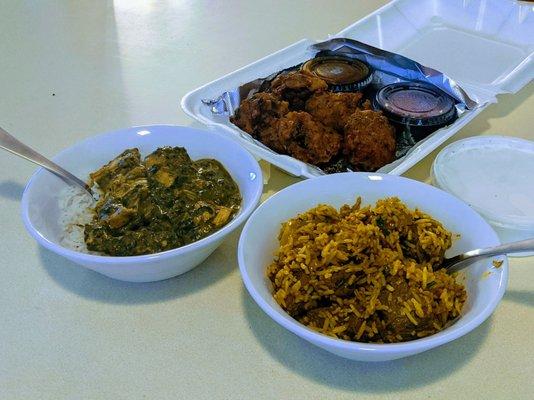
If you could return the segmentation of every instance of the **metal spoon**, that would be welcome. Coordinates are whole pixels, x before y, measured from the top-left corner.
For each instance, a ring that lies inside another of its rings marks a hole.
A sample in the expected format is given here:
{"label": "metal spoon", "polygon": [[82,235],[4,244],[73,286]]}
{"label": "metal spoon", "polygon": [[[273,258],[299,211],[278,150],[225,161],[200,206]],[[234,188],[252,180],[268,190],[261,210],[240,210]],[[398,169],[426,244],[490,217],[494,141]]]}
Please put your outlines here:
{"label": "metal spoon", "polygon": [[14,154],[41,166],[47,170],[53,173],[62,179],[67,183],[81,188],[91,196],[95,201],[96,199],[95,195],[89,186],[83,181],[64,169],[21,142],[0,127],[0,147]]}
{"label": "metal spoon", "polygon": [[475,261],[493,256],[513,253],[517,253],[530,251],[534,251],[534,238],[521,241],[503,244],[498,246],[488,248],[472,250],[444,260],[441,267],[446,269],[450,273],[456,272],[465,268]]}

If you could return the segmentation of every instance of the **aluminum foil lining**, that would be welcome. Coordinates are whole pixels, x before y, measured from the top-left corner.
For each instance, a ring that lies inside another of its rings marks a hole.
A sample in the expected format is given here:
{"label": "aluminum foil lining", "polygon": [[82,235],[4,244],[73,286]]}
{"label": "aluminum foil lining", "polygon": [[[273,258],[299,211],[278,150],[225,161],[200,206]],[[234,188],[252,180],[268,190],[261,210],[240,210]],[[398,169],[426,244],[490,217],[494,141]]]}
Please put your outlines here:
{"label": "aluminum foil lining", "polygon": [[[333,38],[333,39],[312,45],[307,50],[305,60],[319,56],[336,55],[359,60],[373,67],[373,79],[372,86],[377,90],[381,87],[392,83],[406,81],[415,81],[427,83],[436,87],[449,95],[454,99],[458,117],[462,116],[467,110],[473,110],[481,105],[471,99],[463,89],[452,79],[439,71],[422,65],[404,56],[383,50],[355,40],[344,38]],[[201,100],[210,109],[211,113],[218,116],[232,116],[240,104],[241,100],[249,97],[267,87],[270,81],[281,73],[299,68],[301,64],[279,71],[266,77],[253,80],[233,90],[225,92],[216,98]],[[397,143],[396,160],[391,165],[414,150],[418,144],[424,142],[428,137],[418,142],[414,140],[409,132],[401,132],[397,137]],[[256,144],[262,147],[267,147],[251,137]],[[388,165],[378,170],[386,172]],[[315,170],[321,170],[314,166]]]}
{"label": "aluminum foil lining", "polygon": [[[338,55],[360,60],[370,65],[375,70],[375,74],[382,85],[402,81],[419,81],[428,83],[442,90],[457,101],[457,108],[471,110],[476,108],[480,105],[470,98],[467,94],[456,82],[446,75],[434,69],[420,64],[404,56],[377,48],[355,40],[344,38],[333,38],[333,39],[312,45],[308,50],[310,58],[320,55]],[[271,81],[275,76],[284,71],[278,71],[269,76],[251,81],[233,90],[225,92],[213,99],[203,99],[202,102],[210,108],[212,113],[218,115],[232,115],[239,106],[241,99],[249,97],[260,90],[265,83]],[[287,70],[295,69],[292,67]]]}
{"label": "aluminum foil lining", "polygon": [[325,53],[334,52],[339,55],[360,60],[368,64],[377,71],[381,71],[389,75],[398,77],[402,80],[426,82],[440,89],[451,96],[460,103],[463,103],[467,109],[473,109],[478,107],[478,103],[472,100],[462,88],[453,80],[446,75],[434,69],[422,65],[404,56],[373,47],[364,43],[345,38],[336,38],[313,45],[309,48],[316,53],[325,52]]}

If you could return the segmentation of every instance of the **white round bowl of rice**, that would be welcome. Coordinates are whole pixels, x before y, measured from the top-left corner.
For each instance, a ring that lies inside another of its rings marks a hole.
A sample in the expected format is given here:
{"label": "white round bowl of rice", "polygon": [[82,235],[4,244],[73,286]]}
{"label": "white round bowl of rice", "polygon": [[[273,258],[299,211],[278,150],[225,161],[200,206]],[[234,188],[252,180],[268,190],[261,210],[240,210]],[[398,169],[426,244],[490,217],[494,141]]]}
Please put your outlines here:
{"label": "white round bowl of rice", "polygon": [[59,153],[53,160],[83,180],[87,180],[90,173],[100,168],[126,149],[137,147],[144,157],[162,146],[175,146],[184,147],[192,160],[207,158],[219,161],[238,185],[242,200],[240,209],[230,222],[208,236],[187,245],[158,253],[134,256],[108,256],[89,252],[85,246],[83,225],[89,222],[92,215],[89,208],[93,204],[89,196],[66,184],[59,178],[41,168],[31,178],[24,191],[22,199],[22,218],[26,228],[33,238],[43,247],[80,265],[115,279],[134,282],[147,282],[167,279],[187,272],[205,260],[222,242],[226,237],[247,219],[259,202],[263,186],[261,169],[254,157],[236,142],[216,132],[170,125],[134,127],[91,137]]}
{"label": "white round bowl of rice", "polygon": [[[444,191],[423,183],[397,176],[373,173],[340,173],[303,181],[284,189],[271,197],[255,210],[243,228],[238,247],[238,261],[243,281],[250,295],[265,313],[284,328],[305,340],[325,350],[342,357],[362,361],[386,361],[414,355],[452,341],[472,331],[492,314],[504,294],[508,278],[508,266],[506,256],[478,261],[453,278],[455,284],[461,284],[461,306],[452,303],[450,308],[458,310],[449,321],[437,324],[434,332],[404,340],[400,334],[398,343],[385,334],[379,332],[370,321],[396,302],[395,297],[390,304],[375,296],[371,301],[383,307],[378,314],[363,314],[370,306],[361,301],[364,285],[377,285],[378,279],[370,281],[371,269],[376,270],[378,256],[368,253],[356,258],[351,253],[347,262],[347,248],[355,249],[351,235],[342,236],[344,227],[328,228],[329,221],[339,221],[341,217],[326,217],[320,213],[334,213],[346,204],[355,206],[344,213],[350,217],[365,215],[356,222],[361,224],[377,202],[383,199],[397,197],[409,210],[419,214],[418,223],[429,216],[451,234],[449,241],[440,242],[446,257],[474,249],[493,246],[500,243],[498,236],[487,222],[465,203]],[[426,266],[423,273],[414,274],[413,261],[406,261],[406,265],[411,265],[413,276],[423,276],[423,290],[415,292],[436,299],[438,304],[451,301],[440,287],[441,282],[427,287]],[[356,279],[346,275],[333,286],[330,281],[344,269],[360,272]],[[415,333],[417,321],[425,323],[424,317],[420,320],[412,308],[412,313],[401,309],[400,314],[409,316]],[[392,262],[382,274],[382,279],[390,279],[397,267]],[[392,246],[385,254],[393,257],[406,249]],[[384,281],[381,285],[384,291],[398,292]],[[391,330],[391,320],[384,319],[382,330]],[[371,206],[371,210],[361,211],[357,202],[357,197],[361,197],[362,207]],[[340,251],[334,260],[327,248],[334,248]],[[319,204],[331,205],[333,209],[325,211]],[[409,281],[407,271],[398,281]],[[320,262],[328,258],[328,271]],[[382,234],[393,241],[390,231]],[[349,288],[349,290],[337,295],[338,289]],[[318,216],[320,222],[314,222],[310,215]],[[315,254],[310,257],[309,248],[315,248]],[[439,262],[432,273],[438,275]],[[375,236],[380,235],[377,229],[371,230]],[[287,232],[299,232],[289,238]],[[359,325],[350,325],[353,320],[359,321]],[[396,226],[388,225],[393,234]],[[373,339],[357,341],[366,336]],[[399,304],[406,299],[397,297]],[[437,310],[425,309],[429,314]],[[451,279],[448,274],[443,279]],[[434,235],[431,231],[426,237]]]}

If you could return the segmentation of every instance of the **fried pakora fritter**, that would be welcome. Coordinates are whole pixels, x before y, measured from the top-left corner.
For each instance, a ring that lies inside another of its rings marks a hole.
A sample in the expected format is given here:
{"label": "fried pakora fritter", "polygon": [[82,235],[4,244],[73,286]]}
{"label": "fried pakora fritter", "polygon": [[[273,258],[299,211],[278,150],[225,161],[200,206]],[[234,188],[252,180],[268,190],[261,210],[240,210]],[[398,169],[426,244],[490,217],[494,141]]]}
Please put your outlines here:
{"label": "fried pakora fritter", "polygon": [[290,112],[280,119],[275,128],[264,131],[261,138],[264,143],[276,151],[290,155],[300,160],[313,164],[319,164],[328,162],[339,153],[341,146],[342,136],[332,129],[316,121],[307,112]]}
{"label": "fried pakora fritter", "polygon": [[324,91],[328,88],[327,82],[317,77],[298,71],[293,71],[286,74],[280,74],[272,81],[268,91],[289,103],[290,110],[295,111],[304,110],[306,102],[310,96],[317,92]]}
{"label": "fried pakora fritter", "polygon": [[270,127],[275,123],[277,119],[283,116],[289,112],[289,106],[288,102],[281,100],[276,96],[270,93],[259,92],[241,102],[240,107],[236,110],[235,115],[230,118],[231,122],[238,126],[238,127],[256,137],[260,136],[261,131]]}
{"label": "fried pakora fritter", "polygon": [[368,99],[364,101],[363,101],[360,108],[363,110],[373,110],[373,108],[370,100]]}
{"label": "fried pakora fritter", "polygon": [[395,159],[395,155],[396,145],[394,128],[390,125],[387,118],[380,112],[369,110],[356,110],[348,119],[344,127],[345,136],[344,141],[343,153],[356,170],[365,171],[374,171],[383,166],[391,162]]}
{"label": "fried pakora fritter", "polygon": [[306,103],[305,108],[317,121],[321,121],[325,125],[331,127],[337,130],[342,131],[347,120],[360,106],[363,94],[359,92],[342,92],[338,93],[328,92],[319,92],[310,97]]}
{"label": "fried pakora fritter", "polygon": [[374,111],[370,102],[361,92],[342,92],[336,93],[329,91],[327,83],[322,79],[303,71],[280,72],[272,81],[265,80],[260,87],[259,92],[241,102],[240,106],[229,120],[233,123],[276,152],[289,155],[302,161],[318,166],[328,173],[350,170],[373,171],[395,160],[396,142],[394,129],[382,113]]}

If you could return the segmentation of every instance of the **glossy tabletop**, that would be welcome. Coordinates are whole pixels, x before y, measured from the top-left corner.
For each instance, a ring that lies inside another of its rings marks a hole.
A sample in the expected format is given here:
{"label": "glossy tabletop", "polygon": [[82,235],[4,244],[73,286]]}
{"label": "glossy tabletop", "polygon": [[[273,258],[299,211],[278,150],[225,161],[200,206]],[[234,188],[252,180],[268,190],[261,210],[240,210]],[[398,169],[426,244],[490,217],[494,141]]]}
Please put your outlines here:
{"label": "glossy tabletop", "polygon": [[[37,246],[24,229],[18,210],[23,189],[35,166],[6,153],[0,153],[0,255],[2,275],[0,285],[0,399],[351,399],[355,398],[416,399],[441,398],[528,399],[534,391],[534,258],[511,258],[509,288],[495,314],[472,333],[440,348],[403,360],[372,364],[347,361],[318,349],[281,328],[260,310],[245,291],[236,265],[237,231],[204,263],[181,277],[150,284],[130,284],[112,280],[77,266]],[[84,137],[133,125],[166,123],[202,127],[183,114],[178,103],[186,92],[303,38],[321,39],[336,32],[384,4],[385,0],[337,1],[237,1],[182,0],[52,1],[3,0],[0,5],[0,126],[50,157]],[[515,95],[503,95],[448,142],[475,135],[502,134],[534,140],[532,113],[534,106],[534,87],[532,83]],[[263,198],[298,180],[262,163],[268,179]],[[439,148],[404,175],[428,182],[431,164]]]}

